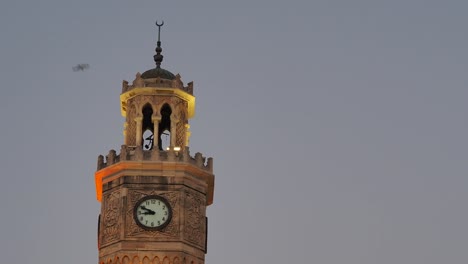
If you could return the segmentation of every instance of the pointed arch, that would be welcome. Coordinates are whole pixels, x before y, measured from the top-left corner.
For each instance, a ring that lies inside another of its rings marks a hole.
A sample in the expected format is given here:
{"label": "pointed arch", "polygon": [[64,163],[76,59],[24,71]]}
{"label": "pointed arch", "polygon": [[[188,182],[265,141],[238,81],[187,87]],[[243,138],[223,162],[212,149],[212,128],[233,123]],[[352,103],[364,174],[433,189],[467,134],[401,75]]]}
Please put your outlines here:
{"label": "pointed arch", "polygon": [[124,256],[122,259],[122,264],[130,264],[130,258],[128,256]]}
{"label": "pointed arch", "polygon": [[169,257],[165,256],[163,260],[162,264],[170,264],[170,260]]}
{"label": "pointed arch", "polygon": [[148,102],[148,103],[144,104],[141,110],[142,116],[143,117],[141,126],[142,136],[142,144],[143,150],[150,150],[153,148],[154,136],[154,124],[152,119],[153,113],[153,109],[152,104]]}
{"label": "pointed arch", "polygon": [[[173,112],[171,107],[168,103],[164,103],[161,107],[159,112],[160,112],[161,119],[159,124],[158,139],[158,145],[161,151],[162,150],[166,150],[166,147],[170,146],[171,130],[171,118],[172,112]],[[162,136],[164,136],[164,140],[163,141]]]}
{"label": "pointed arch", "polygon": [[146,256],[145,256],[142,261],[142,264],[150,264],[150,259]]}
{"label": "pointed arch", "polygon": [[160,264],[160,260],[158,256],[155,256],[153,259],[153,264]]}

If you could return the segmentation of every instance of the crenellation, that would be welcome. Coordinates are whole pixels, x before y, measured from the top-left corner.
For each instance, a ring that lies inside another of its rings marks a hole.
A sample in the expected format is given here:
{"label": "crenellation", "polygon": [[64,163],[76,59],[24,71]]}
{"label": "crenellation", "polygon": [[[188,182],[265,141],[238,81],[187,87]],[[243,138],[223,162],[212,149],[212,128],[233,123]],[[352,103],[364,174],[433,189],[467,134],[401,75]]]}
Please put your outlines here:
{"label": "crenellation", "polygon": [[143,147],[121,145],[120,154],[117,154],[115,150],[110,150],[105,160],[103,155],[98,155],[97,170],[98,171],[121,161],[146,161],[151,162],[158,161],[175,162],[188,163],[209,172],[213,172],[213,158],[206,158],[199,152],[196,153],[194,157],[190,156],[189,147],[185,147],[183,150],[179,151],[170,150],[166,151],[155,150],[155,149],[146,151],[141,148]]}
{"label": "crenellation", "polygon": [[197,152],[195,155],[195,157],[196,165],[200,167],[203,166],[204,162],[205,164],[205,159],[200,152]]}
{"label": "crenellation", "polygon": [[207,161],[206,167],[208,168],[208,171],[212,172],[213,170],[213,158],[211,157],[209,157]]}
{"label": "crenellation", "polygon": [[160,160],[161,153],[162,152],[157,149],[153,149],[152,151],[151,149],[151,155],[150,160],[152,161],[156,161]]}
{"label": "crenellation", "polygon": [[143,148],[140,146],[136,146],[135,148],[134,146],[133,154],[134,152],[133,159],[136,160],[143,160]]}
{"label": "crenellation", "polygon": [[182,161],[187,163],[192,159],[190,155],[190,149],[187,145],[186,147],[182,149]]}
{"label": "crenellation", "polygon": [[127,160],[128,158],[128,150],[127,152],[128,147],[126,145],[122,145],[121,148],[120,152],[120,156],[122,160]]}
{"label": "crenellation", "polygon": [[122,82],[122,93],[124,93],[128,91],[129,89],[128,81],[124,80]]}
{"label": "crenellation", "polygon": [[116,151],[112,149],[112,150],[109,151],[109,153],[106,158],[106,161],[108,165],[112,165],[112,164],[116,163]]}
{"label": "crenellation", "polygon": [[97,166],[97,170],[101,170],[100,169],[105,167],[104,157],[103,155],[99,155],[98,157]]}
{"label": "crenellation", "polygon": [[176,155],[176,152],[173,150],[168,150],[167,152],[166,150],[168,161],[174,162],[178,157],[180,160],[180,156]]}
{"label": "crenellation", "polygon": [[130,86],[127,80],[122,80],[122,94],[136,88],[154,87],[157,88],[174,88],[182,90],[192,95],[193,95],[193,81],[188,83],[185,87],[179,74],[177,74],[175,79],[173,80],[164,79],[159,77],[157,78],[151,78],[145,79],[141,78],[141,74],[137,73],[135,78]]}
{"label": "crenellation", "polygon": [[185,89],[188,93],[193,95],[193,87],[194,89],[193,81],[191,82],[189,82],[187,87],[185,87]]}

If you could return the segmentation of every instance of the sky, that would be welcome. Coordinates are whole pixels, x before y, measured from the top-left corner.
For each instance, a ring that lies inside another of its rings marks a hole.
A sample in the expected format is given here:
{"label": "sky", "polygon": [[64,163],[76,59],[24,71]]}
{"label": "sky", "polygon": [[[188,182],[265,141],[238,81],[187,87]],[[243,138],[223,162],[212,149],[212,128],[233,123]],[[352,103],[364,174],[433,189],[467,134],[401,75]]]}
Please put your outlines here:
{"label": "sky", "polygon": [[[258,263],[381,264],[409,263],[414,264],[466,263],[468,259],[467,161],[468,157],[468,88],[468,62],[467,1],[403,0],[317,0],[160,1],[153,0],[121,1],[6,0],[0,3],[0,147],[0,253],[1,263],[98,263],[96,232],[100,205],[95,196],[94,174],[98,156],[123,145],[123,119],[120,114],[119,98],[122,80],[132,81],[137,73],[154,67],[153,58],[157,35],[156,20],[164,20],[161,36],[164,59],[161,67],[181,75],[184,83],[194,81],[197,104],[195,117],[190,120],[191,130],[190,150],[214,158],[215,187],[214,204],[208,207],[209,227],[207,263]],[[91,68],[82,72],[72,72],[72,66],[86,62]]]}

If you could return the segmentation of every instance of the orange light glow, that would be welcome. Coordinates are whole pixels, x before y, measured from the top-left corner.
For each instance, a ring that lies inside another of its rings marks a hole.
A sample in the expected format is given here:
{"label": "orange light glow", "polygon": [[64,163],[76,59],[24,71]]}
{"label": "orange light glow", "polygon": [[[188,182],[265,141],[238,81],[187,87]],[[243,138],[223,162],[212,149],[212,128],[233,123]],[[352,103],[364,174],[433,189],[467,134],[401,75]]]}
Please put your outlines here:
{"label": "orange light glow", "polygon": [[208,186],[207,191],[207,206],[213,203],[214,180],[214,175],[197,167],[190,164],[170,162],[133,162],[135,161],[125,162],[122,161],[95,172],[96,195],[96,199],[100,202],[102,201],[103,184],[114,180],[124,175],[149,175],[147,176],[155,175],[174,176],[178,174],[178,172],[186,172],[199,178],[204,180]]}

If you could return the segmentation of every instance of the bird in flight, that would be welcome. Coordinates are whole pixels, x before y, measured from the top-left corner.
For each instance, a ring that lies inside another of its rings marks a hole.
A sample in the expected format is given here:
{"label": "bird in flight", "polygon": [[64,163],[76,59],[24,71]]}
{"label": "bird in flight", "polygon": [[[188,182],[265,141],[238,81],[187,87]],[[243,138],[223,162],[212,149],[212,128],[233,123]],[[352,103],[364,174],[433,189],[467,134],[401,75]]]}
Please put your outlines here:
{"label": "bird in flight", "polygon": [[83,71],[89,68],[90,67],[89,64],[77,64],[76,66],[72,67],[72,70],[75,72],[79,71]]}

